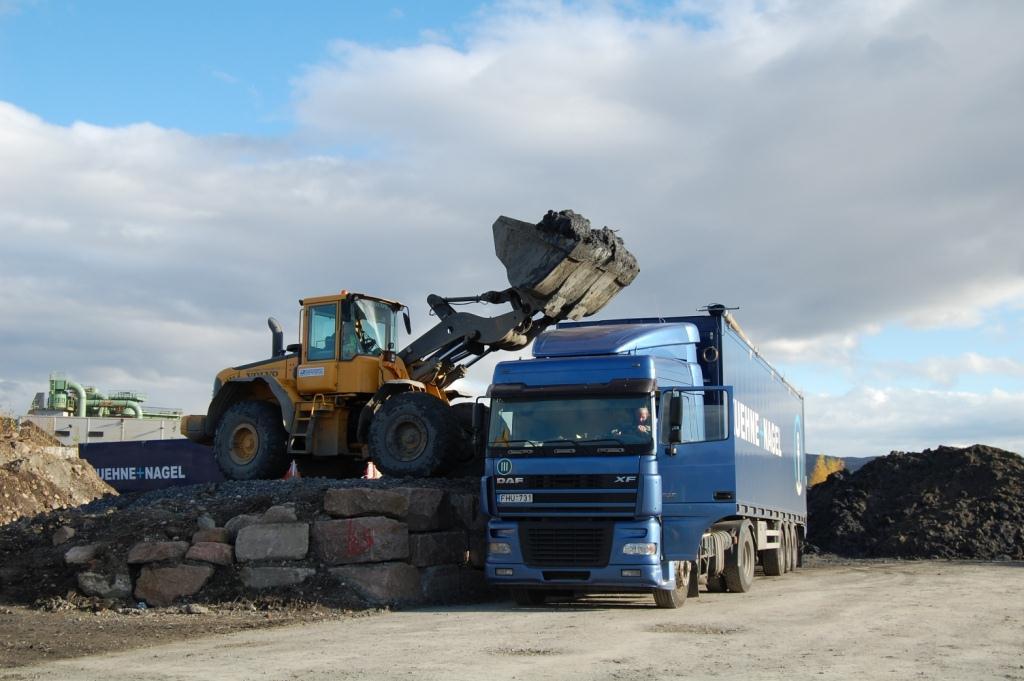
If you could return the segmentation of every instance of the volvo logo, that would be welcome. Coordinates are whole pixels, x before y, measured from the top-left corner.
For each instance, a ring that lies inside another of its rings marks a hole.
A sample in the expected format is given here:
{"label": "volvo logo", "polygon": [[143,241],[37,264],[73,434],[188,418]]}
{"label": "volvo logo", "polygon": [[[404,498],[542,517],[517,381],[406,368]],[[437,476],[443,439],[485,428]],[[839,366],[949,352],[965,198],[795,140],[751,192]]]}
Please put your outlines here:
{"label": "volvo logo", "polygon": [[497,462],[496,469],[497,473],[501,475],[508,475],[512,470],[512,461],[506,458],[505,459],[501,459]]}

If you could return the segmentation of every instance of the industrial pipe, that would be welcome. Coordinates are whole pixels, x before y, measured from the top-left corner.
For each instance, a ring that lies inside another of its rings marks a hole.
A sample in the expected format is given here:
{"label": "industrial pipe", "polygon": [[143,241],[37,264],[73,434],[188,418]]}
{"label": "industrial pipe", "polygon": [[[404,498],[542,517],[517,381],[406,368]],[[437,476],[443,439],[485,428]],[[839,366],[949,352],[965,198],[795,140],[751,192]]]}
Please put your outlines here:
{"label": "industrial pipe", "polygon": [[97,409],[115,407],[119,407],[123,410],[131,410],[134,414],[134,418],[139,419],[143,418],[143,412],[141,407],[138,402],[127,400],[112,400],[108,399],[98,400],[88,400],[88,406],[93,407]]}
{"label": "industrial pipe", "polygon": [[86,417],[87,402],[84,388],[79,384],[69,380],[67,383],[67,389],[75,393],[77,397],[76,406],[76,412],[75,416],[80,417]]}

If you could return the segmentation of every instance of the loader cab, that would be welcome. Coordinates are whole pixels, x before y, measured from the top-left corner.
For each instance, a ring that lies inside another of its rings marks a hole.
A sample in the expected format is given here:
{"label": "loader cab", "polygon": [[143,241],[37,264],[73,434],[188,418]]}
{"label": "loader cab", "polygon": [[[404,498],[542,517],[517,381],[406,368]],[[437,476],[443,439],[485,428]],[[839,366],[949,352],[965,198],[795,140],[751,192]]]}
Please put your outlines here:
{"label": "loader cab", "polygon": [[379,386],[379,357],[386,352],[394,352],[397,339],[397,316],[402,307],[400,303],[342,291],[339,295],[303,299],[300,326],[302,330],[302,347],[301,362],[296,371],[297,388],[301,394],[332,393],[374,393]]}

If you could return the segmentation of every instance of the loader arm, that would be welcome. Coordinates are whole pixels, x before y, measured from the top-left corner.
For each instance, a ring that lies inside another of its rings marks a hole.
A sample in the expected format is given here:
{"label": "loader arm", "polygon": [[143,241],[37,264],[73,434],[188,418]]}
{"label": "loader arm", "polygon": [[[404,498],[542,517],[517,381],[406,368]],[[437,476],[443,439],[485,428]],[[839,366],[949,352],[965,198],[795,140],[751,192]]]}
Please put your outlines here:
{"label": "loader arm", "polygon": [[[606,306],[621,289],[629,285],[639,272],[636,259],[611,229],[591,229],[588,219],[569,210],[549,211],[539,223],[533,224],[502,216],[492,225],[496,254],[505,266],[511,287],[501,291],[489,291],[476,296],[444,298],[436,295],[428,295],[428,303],[438,320],[436,325],[406,346],[399,354],[413,379],[444,388],[465,375],[468,367],[495,350],[515,351],[524,348],[544,329],[560,321],[590,316]],[[453,305],[466,303],[510,304],[512,311],[493,317],[455,311]]]}

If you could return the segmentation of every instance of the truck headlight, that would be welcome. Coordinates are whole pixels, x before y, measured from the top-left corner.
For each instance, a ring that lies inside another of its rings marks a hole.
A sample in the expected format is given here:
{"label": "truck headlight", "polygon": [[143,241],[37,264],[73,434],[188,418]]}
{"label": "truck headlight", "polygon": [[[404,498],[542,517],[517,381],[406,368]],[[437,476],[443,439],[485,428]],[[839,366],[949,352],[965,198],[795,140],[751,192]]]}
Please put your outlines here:
{"label": "truck headlight", "polygon": [[501,542],[490,542],[488,551],[492,554],[511,554],[511,546],[509,543]]}
{"label": "truck headlight", "polygon": [[628,555],[633,555],[652,556],[657,554],[657,543],[628,543],[623,546],[623,554]]}

